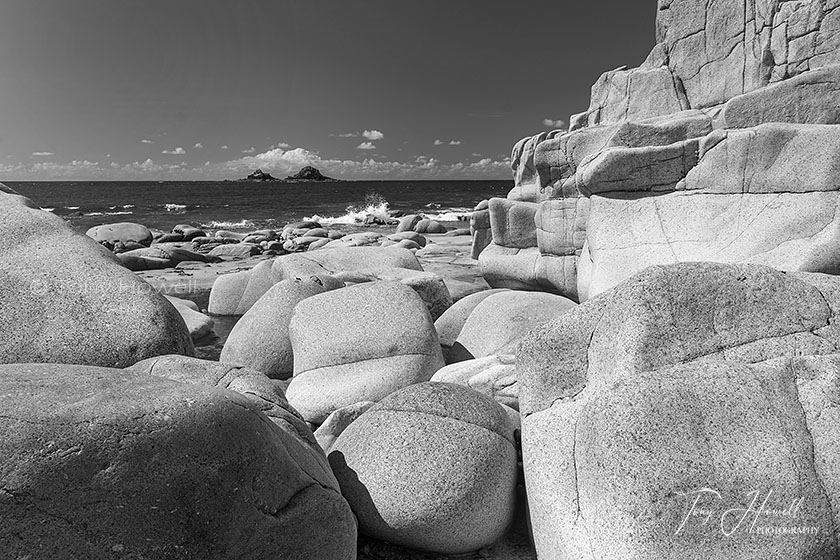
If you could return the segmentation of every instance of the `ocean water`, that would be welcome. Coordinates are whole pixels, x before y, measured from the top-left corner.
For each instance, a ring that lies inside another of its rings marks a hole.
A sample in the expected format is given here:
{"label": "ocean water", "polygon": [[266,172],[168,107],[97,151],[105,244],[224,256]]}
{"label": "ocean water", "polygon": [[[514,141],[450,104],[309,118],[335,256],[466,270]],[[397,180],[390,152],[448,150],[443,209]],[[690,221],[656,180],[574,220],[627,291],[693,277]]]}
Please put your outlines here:
{"label": "ocean water", "polygon": [[470,211],[481,200],[492,197],[504,197],[513,186],[513,181],[362,181],[323,183],[158,182],[4,182],[42,207],[65,219],[82,232],[95,225],[127,221],[141,223],[149,227],[167,231],[177,224],[189,224],[204,228],[243,231],[265,228],[278,228],[290,222],[314,218],[325,224],[353,224],[364,218],[367,213],[386,215],[388,210],[398,210],[407,213],[422,213],[432,218],[449,221],[468,218]]}

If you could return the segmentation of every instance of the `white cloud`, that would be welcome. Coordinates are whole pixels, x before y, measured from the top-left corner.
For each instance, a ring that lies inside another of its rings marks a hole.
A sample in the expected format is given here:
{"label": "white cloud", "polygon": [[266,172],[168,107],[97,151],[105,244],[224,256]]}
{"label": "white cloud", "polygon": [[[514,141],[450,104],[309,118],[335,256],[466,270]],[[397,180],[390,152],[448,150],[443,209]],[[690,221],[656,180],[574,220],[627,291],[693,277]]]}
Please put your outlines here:
{"label": "white cloud", "polygon": [[566,124],[565,120],[561,119],[554,119],[546,118],[542,120],[542,124],[547,127],[558,128],[565,128]]}
{"label": "white cloud", "polygon": [[221,148],[222,150],[226,150],[230,148],[229,147],[228,145],[222,145]]}
{"label": "white cloud", "polygon": [[460,145],[461,143],[461,141],[459,140],[450,140],[449,145]]}
{"label": "white cloud", "polygon": [[170,155],[182,155],[186,154],[186,151],[181,147],[177,147],[173,150],[164,150],[160,153]]}
{"label": "white cloud", "polygon": [[365,130],[362,134],[363,137],[369,140],[380,140],[384,138],[384,134],[378,130],[372,129],[374,130]]}
{"label": "white cloud", "polygon": [[359,133],[355,132],[348,132],[350,133],[346,133],[330,134],[329,136],[333,137],[348,138],[359,137],[360,135]]}
{"label": "white cloud", "polygon": [[442,145],[444,142],[438,139],[437,138],[434,142],[434,145],[437,146]]}
{"label": "white cloud", "polygon": [[480,157],[483,155],[480,153],[475,152],[471,154],[472,156],[476,157]]}
{"label": "white cloud", "polygon": [[243,150],[242,149],[242,153],[247,154],[251,154],[256,152],[255,148],[252,145],[250,148]]}
{"label": "white cloud", "polygon": [[423,179],[497,179],[511,177],[510,160],[506,155],[497,160],[485,158],[477,162],[445,164],[433,157],[417,156],[407,161],[382,161],[369,157],[345,160],[322,158],[318,153],[301,148],[287,150],[276,148],[268,151],[221,162],[192,165],[172,163],[157,163],[151,159],[125,164],[109,161],[101,163],[85,160],[75,160],[69,163],[55,163],[49,162],[0,164],[0,173],[6,180],[49,180],[53,179],[78,180],[212,180],[241,178],[259,168],[276,176],[285,176],[296,172],[303,166],[312,165],[328,176],[351,180],[380,179],[406,180]]}
{"label": "white cloud", "polygon": [[364,150],[371,150],[376,149],[376,146],[371,142],[363,142],[357,146],[357,149]]}
{"label": "white cloud", "polygon": [[30,155],[35,156],[51,156],[55,154],[52,152],[41,151],[39,152],[34,152]]}
{"label": "white cloud", "polygon": [[153,144],[154,142],[150,140],[146,139],[141,139],[141,143],[148,144]]}
{"label": "white cloud", "polygon": [[277,145],[273,144],[269,147],[269,150],[275,149],[277,148],[286,149],[291,147],[291,145],[285,142],[281,142],[276,144]]}
{"label": "white cloud", "polygon": [[194,145],[194,148],[199,149],[203,148],[204,147],[202,143],[199,142]]}

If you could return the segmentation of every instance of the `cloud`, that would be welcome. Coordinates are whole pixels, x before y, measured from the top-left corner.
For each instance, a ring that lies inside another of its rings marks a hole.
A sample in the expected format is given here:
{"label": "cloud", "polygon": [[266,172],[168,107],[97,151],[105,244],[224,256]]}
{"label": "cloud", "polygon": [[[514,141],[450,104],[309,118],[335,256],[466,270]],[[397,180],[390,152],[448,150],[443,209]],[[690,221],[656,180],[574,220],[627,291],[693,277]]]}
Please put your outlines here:
{"label": "cloud", "polygon": [[0,174],[7,180],[35,181],[44,180],[203,180],[235,179],[244,177],[258,168],[277,176],[289,175],[310,164],[328,176],[351,180],[492,179],[509,179],[511,175],[511,161],[506,155],[497,159],[485,158],[473,163],[443,163],[434,157],[418,156],[406,161],[381,161],[372,157],[345,160],[324,158],[317,153],[303,148],[289,149],[276,148],[260,153],[247,155],[227,161],[188,165],[183,163],[157,163],[150,158],[123,165],[113,161],[98,162],[86,160],[75,160],[69,163],[55,163],[49,162],[0,164]]}
{"label": "cloud", "polygon": [[141,139],[141,143],[148,144],[153,144],[154,142],[150,140],[146,139]]}
{"label": "cloud", "polygon": [[380,140],[384,138],[384,134],[380,131],[373,129],[375,130],[365,130],[362,134],[363,137],[369,140]]}
{"label": "cloud", "polygon": [[229,147],[228,145],[222,145],[221,148],[222,150],[226,150],[230,148]]}
{"label": "cloud", "polygon": [[360,135],[359,133],[355,132],[348,132],[350,133],[346,133],[330,134],[329,136],[333,137],[348,138],[359,137]]}
{"label": "cloud", "polygon": [[357,149],[364,150],[371,150],[376,149],[376,146],[371,142],[363,142],[357,146]]}
{"label": "cloud", "polygon": [[460,145],[461,143],[461,141],[459,140],[450,140],[449,145]]}
{"label": "cloud", "polygon": [[164,150],[160,153],[167,155],[182,155],[186,154],[186,151],[181,147],[177,147],[173,150]]}
{"label": "cloud", "polygon": [[276,144],[277,145],[273,144],[269,147],[269,150],[275,149],[277,148],[286,149],[291,147],[291,145],[285,142],[281,142]]}
{"label": "cloud", "polygon": [[542,120],[542,124],[547,127],[558,128],[566,128],[566,121],[562,119],[554,119],[546,118]]}
{"label": "cloud", "polygon": [[30,155],[35,156],[51,156],[55,154],[52,152],[40,151],[42,152],[34,152]]}
{"label": "cloud", "polygon": [[433,144],[433,145],[438,146],[443,144],[444,142],[438,139],[436,139]]}
{"label": "cloud", "polygon": [[199,142],[194,145],[194,148],[199,149],[203,148],[204,147],[202,143]]}
{"label": "cloud", "polygon": [[250,148],[243,150],[242,149],[242,153],[247,154],[251,154],[256,152],[255,148],[252,145]]}

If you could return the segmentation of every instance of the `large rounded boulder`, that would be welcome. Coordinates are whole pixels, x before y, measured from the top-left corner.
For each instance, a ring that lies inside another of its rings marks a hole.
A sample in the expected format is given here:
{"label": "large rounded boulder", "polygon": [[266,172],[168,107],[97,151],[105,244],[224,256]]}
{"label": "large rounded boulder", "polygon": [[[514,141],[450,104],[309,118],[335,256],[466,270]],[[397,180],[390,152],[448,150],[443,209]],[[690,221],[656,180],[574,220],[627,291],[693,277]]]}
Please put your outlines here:
{"label": "large rounded boulder", "polygon": [[170,353],[191,354],[194,350],[187,327],[175,308],[146,283],[124,268],[110,252],[87,236],[77,234],[60,218],[39,208],[0,183],[0,311],[0,363],[64,363],[118,367],[124,367],[151,356]]}
{"label": "large rounded boulder", "polygon": [[425,304],[415,291],[401,283],[383,281],[359,284],[313,296],[302,301],[295,307],[289,329],[294,357],[294,375],[287,392],[288,400],[308,421],[319,424],[334,410],[362,401],[378,401],[397,390],[416,383],[429,380],[434,373],[444,365],[438,338]]}
{"label": "large rounded boulder", "polygon": [[62,559],[81,558],[167,558],[200,559],[244,557],[255,559],[306,558],[329,560],[355,558],[356,525],[352,515],[325,463],[318,460],[314,448],[292,430],[285,430],[267,418],[252,401],[236,392],[200,384],[187,384],[140,373],[112,369],[61,365],[0,365],[0,476],[3,490],[0,494],[0,536],[4,556]]}
{"label": "large rounded boulder", "polygon": [[370,536],[412,548],[447,554],[467,553],[490,545],[503,535],[513,518],[517,475],[517,451],[514,441],[515,425],[503,407],[488,397],[465,387],[443,383],[421,383],[394,393],[363,414],[343,431],[331,448],[329,460],[344,493],[358,519],[361,531]]}
{"label": "large rounded boulder", "polygon": [[284,280],[275,285],[250,308],[237,323],[226,340],[220,359],[223,362],[239,364],[253,368],[272,378],[283,379],[291,376],[293,371],[293,351],[289,333],[289,325],[295,306],[306,298],[325,292],[326,289],[318,277],[309,280],[293,279]]}
{"label": "large rounded boulder", "polygon": [[153,238],[152,232],[145,226],[141,224],[126,222],[121,223],[109,224],[92,227],[86,231],[86,235],[94,240],[107,246],[112,247],[119,243],[127,243],[131,242],[140,244],[148,247],[151,243]]}
{"label": "large rounded boulder", "polygon": [[505,290],[479,301],[465,321],[449,354],[450,361],[459,361],[499,354],[510,354],[514,352],[517,344],[529,331],[562,315],[578,306],[574,302],[562,296],[541,292]]}

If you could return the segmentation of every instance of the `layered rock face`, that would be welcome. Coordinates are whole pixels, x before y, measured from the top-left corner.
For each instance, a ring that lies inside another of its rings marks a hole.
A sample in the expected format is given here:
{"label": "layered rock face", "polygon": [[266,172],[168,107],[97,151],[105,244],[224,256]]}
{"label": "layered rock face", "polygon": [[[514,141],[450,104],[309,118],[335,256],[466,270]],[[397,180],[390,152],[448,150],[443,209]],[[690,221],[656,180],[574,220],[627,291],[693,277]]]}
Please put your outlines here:
{"label": "layered rock face", "polygon": [[537,553],[541,559],[837,558],[840,533],[840,471],[837,467],[840,371],[836,320],[840,311],[840,280],[823,274],[785,274],[765,266],[685,263],[651,268],[531,333],[517,352],[524,466]]}
{"label": "layered rock face", "polygon": [[476,239],[483,274],[492,286],[551,291],[583,302],[649,266],[686,261],[766,264],[782,270],[835,273],[840,265],[836,199],[840,184],[837,147],[840,142],[840,105],[835,101],[840,82],[840,10],[834,0],[724,0],[709,3],[696,0],[659,0],[657,17],[657,44],[640,68],[607,71],[593,87],[589,109],[572,117],[569,131],[544,132],[517,142],[512,153],[515,186],[506,199],[492,199],[488,205],[492,243]]}

